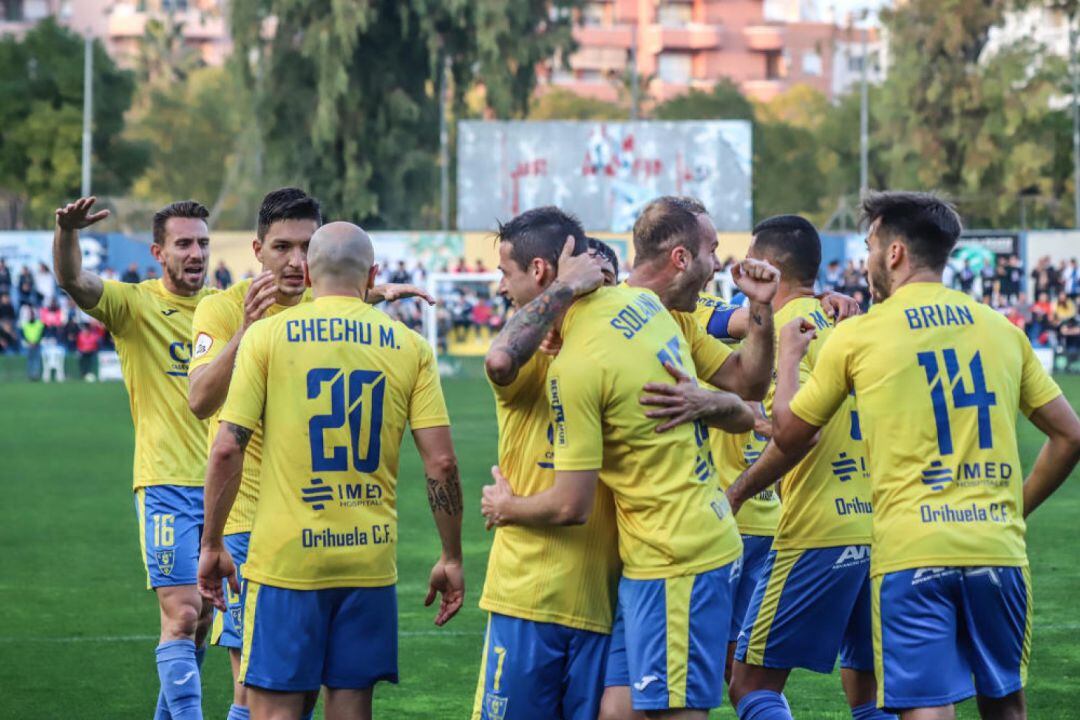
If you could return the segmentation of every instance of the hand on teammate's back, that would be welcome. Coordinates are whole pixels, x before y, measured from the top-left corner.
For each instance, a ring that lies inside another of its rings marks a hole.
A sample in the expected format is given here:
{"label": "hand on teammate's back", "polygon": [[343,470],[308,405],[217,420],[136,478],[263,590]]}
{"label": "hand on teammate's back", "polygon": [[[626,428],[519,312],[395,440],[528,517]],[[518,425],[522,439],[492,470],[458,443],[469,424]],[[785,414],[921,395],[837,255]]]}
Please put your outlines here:
{"label": "hand on teammate's back", "polygon": [[780,277],[780,272],[770,264],[763,261],[747,258],[732,266],[731,270],[732,278],[737,288],[752,302],[766,304],[771,302],[777,291]]}
{"label": "hand on teammate's back", "polygon": [[433,603],[437,594],[441,594],[441,602],[434,623],[438,626],[444,625],[457,614],[463,604],[465,589],[463,568],[460,562],[452,562],[440,559],[432,569],[429,581],[429,591],[424,603],[426,608]]}
{"label": "hand on teammate's back", "polygon": [[64,230],[80,230],[107,218],[110,214],[109,210],[102,210],[96,213],[90,214],[90,210],[96,201],[96,197],[90,196],[75,201],[62,208],[58,208],[55,213],[58,226]]}
{"label": "hand on teammate's back", "polygon": [[272,272],[263,270],[253,281],[246,294],[244,301],[244,314],[243,329],[247,329],[252,324],[261,318],[266,311],[275,303],[277,295],[277,286]]}
{"label": "hand on teammate's back", "polygon": [[197,575],[197,584],[199,593],[221,611],[226,612],[227,608],[222,580],[227,579],[230,587],[235,593],[240,594],[240,587],[234,562],[229,552],[224,547],[214,548],[202,547],[200,554]]}
{"label": "hand on teammate's back", "polygon": [[820,301],[828,316],[838,323],[848,318],[856,316],[861,313],[861,308],[855,299],[843,294],[829,291],[821,294]]}
{"label": "hand on teammate's back", "polygon": [[541,342],[539,349],[545,354],[551,356],[557,356],[562,346],[562,340],[561,335],[556,329],[552,328]]}
{"label": "hand on teammate's back", "polygon": [[573,237],[568,237],[560,256],[557,276],[557,280],[571,289],[575,297],[583,295],[593,291],[603,284],[603,277],[600,260],[586,252],[576,256],[572,255],[574,249],[575,241]]}
{"label": "hand on teammate's back", "polygon": [[810,343],[817,335],[815,326],[804,317],[798,317],[785,324],[781,330],[779,350],[781,354],[793,354],[800,358],[804,356]]}

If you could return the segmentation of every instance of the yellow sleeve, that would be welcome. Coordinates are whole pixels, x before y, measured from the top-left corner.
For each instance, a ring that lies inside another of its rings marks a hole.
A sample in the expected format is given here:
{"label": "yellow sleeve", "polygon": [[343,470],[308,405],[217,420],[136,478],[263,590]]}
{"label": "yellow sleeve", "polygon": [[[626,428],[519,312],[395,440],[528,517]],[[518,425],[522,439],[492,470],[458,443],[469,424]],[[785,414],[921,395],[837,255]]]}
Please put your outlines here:
{"label": "yellow sleeve", "polygon": [[266,333],[260,331],[265,329],[265,322],[251,328],[241,340],[227,397],[221,411],[220,420],[253,430],[259,427],[262,421],[266,397],[268,363]]}
{"label": "yellow sleeve", "polygon": [[409,400],[409,424],[412,430],[446,426],[450,424],[434,354],[427,342],[417,336],[412,338],[420,353],[420,369]]}
{"label": "yellow sleeve", "polygon": [[111,333],[116,336],[122,336],[130,330],[134,323],[133,308],[137,305],[138,285],[111,280],[103,280],[104,289],[102,295],[97,304],[92,308],[86,309],[87,314],[102,322]]}
{"label": "yellow sleeve", "polygon": [[692,313],[677,312],[672,313],[679,325],[690,349],[699,379],[709,381],[733,353],[732,349],[721,341],[709,335]]}
{"label": "yellow sleeve", "polygon": [[591,362],[571,364],[560,360],[572,355],[579,358],[587,355],[579,353],[567,353],[565,346],[547,374],[546,389],[553,419],[554,470],[559,471],[599,470],[603,463],[603,436],[601,420],[603,397],[603,372],[598,363]]}
{"label": "yellow sleeve", "polygon": [[537,387],[544,382],[545,372],[548,366],[540,356],[539,349],[528,362],[520,368],[517,376],[509,385],[499,385],[488,379],[494,393],[498,399],[504,402],[510,402],[522,391]]}
{"label": "yellow sleeve", "polygon": [[797,417],[814,426],[821,427],[825,425],[849,395],[850,385],[848,374],[848,360],[853,349],[847,339],[848,333],[841,333],[834,330],[826,342],[822,339],[815,364],[808,378],[804,379],[809,366],[806,357],[800,365],[800,374],[801,386],[791,403],[790,409]]}
{"label": "yellow sleeve", "polygon": [[1029,416],[1034,411],[1058,397],[1062,392],[1057,384],[1045,370],[1033,350],[1030,343],[1020,330],[1016,329],[1017,340],[1022,343],[1023,361],[1020,395],[1020,407],[1025,416]]}
{"label": "yellow sleeve", "polygon": [[224,295],[212,295],[200,301],[195,310],[192,323],[193,342],[192,340],[192,358],[189,368],[189,373],[199,367],[209,364],[217,357],[232,338],[238,329],[223,310],[223,303],[228,300]]}

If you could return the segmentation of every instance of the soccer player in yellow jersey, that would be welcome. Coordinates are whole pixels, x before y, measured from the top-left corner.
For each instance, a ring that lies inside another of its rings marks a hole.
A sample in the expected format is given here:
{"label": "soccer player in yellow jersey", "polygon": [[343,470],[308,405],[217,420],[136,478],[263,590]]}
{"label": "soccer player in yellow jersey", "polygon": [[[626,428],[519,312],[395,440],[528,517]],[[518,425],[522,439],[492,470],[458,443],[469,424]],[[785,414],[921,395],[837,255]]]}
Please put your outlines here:
{"label": "soccer player in yellow jersey", "polygon": [[464,592],[460,540],[462,493],[434,354],[421,337],[364,302],[377,269],[370,240],[362,230],[348,223],[329,223],[313,234],[307,256],[314,300],[253,324],[242,339],[207,473],[206,521],[199,570],[199,590],[224,610],[223,578],[237,590],[234,562],[222,541],[225,524],[241,483],[245,448],[255,428],[263,425],[264,445],[248,559],[240,677],[254,718],[298,718],[312,706],[321,684],[327,688],[326,715],[329,720],[370,718],[373,685],[380,680],[397,680],[396,543],[396,489],[400,444],[407,424],[424,462],[429,499],[444,551],[432,570],[426,604],[444,595],[435,623],[442,626],[460,609]]}
{"label": "soccer player in yellow jersey", "polygon": [[[547,720],[551,718],[594,720],[599,712],[619,569],[613,501],[607,488],[596,488],[596,510],[585,525],[554,527],[507,526],[496,529],[480,605],[489,615],[473,717],[485,720]],[[515,493],[530,496],[553,485],[552,426],[544,382],[552,357],[538,350],[558,317],[577,296],[592,291],[603,282],[602,263],[586,253],[586,237],[577,219],[553,206],[529,210],[499,226],[500,294],[518,309],[492,343],[485,360],[486,372],[495,394],[499,434],[499,468],[513,480]]]}
{"label": "soccer player in yellow jersey", "polygon": [[[218,431],[217,414],[225,400],[234,367],[237,348],[246,330],[258,319],[272,316],[294,305],[312,300],[305,281],[304,265],[311,236],[322,222],[319,202],[301,189],[288,187],[272,191],[265,196],[260,206],[253,249],[263,271],[257,278],[240,282],[225,291],[206,298],[197,306],[193,320],[193,355],[189,373],[189,406],[198,417],[210,419],[208,449]],[[234,678],[234,699],[228,720],[246,720],[247,710],[244,687],[238,681],[242,632],[244,579],[242,566],[246,559],[252,525],[262,452],[262,426],[254,430],[246,449],[242,483],[225,528],[224,542],[236,565],[241,589],[238,594],[226,590],[227,612],[216,612],[210,642],[229,648]],[[426,293],[412,286],[382,285],[369,290],[368,302]]]}
{"label": "soccer player in yellow jersey", "polygon": [[[879,720],[890,717],[876,708],[870,621],[869,552],[871,522],[869,480],[860,427],[853,399],[846,400],[846,412],[836,414],[822,430],[819,441],[803,461],[782,476],[783,500],[776,534],[739,635],[731,684],[731,699],[741,718],[791,718],[791,713],[781,692],[792,669],[798,667],[831,674],[839,654],[842,671],[842,682],[855,720]],[[780,288],[773,301],[777,326],[797,319],[817,329],[817,336],[800,370],[808,376],[832,327],[822,303],[813,294],[821,258],[821,243],[815,227],[801,216],[785,215],[767,219],[755,226],[749,256],[768,261],[781,270]],[[762,454],[727,491],[737,516],[747,510],[747,501],[779,480],[786,465],[774,445],[767,445]],[[768,413],[772,397],[764,403]]]}
{"label": "soccer player in yellow jersey", "polygon": [[[999,313],[941,284],[942,271],[962,229],[953,207],[929,194],[891,192],[873,194],[864,199],[861,212],[868,226],[869,276],[874,305],[866,315],[841,323],[822,346],[811,376],[800,385],[799,361],[812,333],[794,325],[784,328],[774,404],[774,441],[785,456],[798,458],[837,412],[846,417],[849,394],[854,392],[867,452],[873,500],[872,621],[879,706],[899,713],[904,720],[944,720],[954,718],[954,704],[975,694],[983,718],[1025,718],[1024,686],[1030,646],[1032,596],[1025,545],[1025,518],[1065,480],[1080,456],[1080,420],[1037,359],[1026,337]],[[1017,411],[1022,411],[1049,437],[1025,482],[1022,476],[1016,433]]]}
{"label": "soccer player in yellow jersey", "polygon": [[187,408],[187,377],[191,351],[191,321],[197,302],[214,291],[203,288],[209,262],[208,209],[193,201],[176,202],[154,214],[151,251],[162,267],[162,277],[135,284],[107,281],[83,269],[77,231],[108,217],[108,210],[91,213],[95,198],[83,198],[56,211],[57,227],[54,242],[54,266],[59,284],[84,311],[103,322],[115,339],[130,403],[135,433],[134,484],[140,535],[149,586],[157,593],[161,614],[161,633],[156,655],[161,687],[155,719],[188,720],[202,718],[199,667],[203,642],[210,619],[210,604],[204,604],[196,587],[199,537],[203,522],[203,479],[206,463],[206,423],[193,416]]}

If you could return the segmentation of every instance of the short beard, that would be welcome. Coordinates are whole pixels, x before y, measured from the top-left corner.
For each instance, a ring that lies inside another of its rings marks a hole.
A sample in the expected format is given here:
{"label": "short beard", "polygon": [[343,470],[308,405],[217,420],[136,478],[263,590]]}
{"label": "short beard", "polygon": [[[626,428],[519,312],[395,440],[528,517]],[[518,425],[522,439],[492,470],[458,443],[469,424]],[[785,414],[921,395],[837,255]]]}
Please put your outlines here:
{"label": "short beard", "polygon": [[879,273],[875,272],[869,274],[869,283],[871,296],[874,302],[879,303],[887,300],[891,293],[891,279],[887,271],[884,270]]}

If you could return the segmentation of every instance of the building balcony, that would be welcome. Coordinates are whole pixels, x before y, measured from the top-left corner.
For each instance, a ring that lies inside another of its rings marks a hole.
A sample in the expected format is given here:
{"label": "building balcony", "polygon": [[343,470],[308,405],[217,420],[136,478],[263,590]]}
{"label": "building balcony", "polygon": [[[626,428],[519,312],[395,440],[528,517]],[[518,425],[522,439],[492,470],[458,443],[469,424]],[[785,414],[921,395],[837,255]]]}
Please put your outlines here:
{"label": "building balcony", "polygon": [[672,50],[692,51],[697,50],[713,50],[721,48],[723,44],[723,26],[718,24],[710,25],[695,23],[680,27],[654,26],[649,28],[647,32],[649,41],[648,45],[657,51]]}
{"label": "building balcony", "polygon": [[581,46],[579,50],[569,56],[570,67],[576,70],[595,70],[603,72],[608,71],[623,72],[628,65],[629,50],[618,47]]}
{"label": "building balcony", "polygon": [[774,79],[772,80],[746,80],[741,83],[741,89],[745,95],[754,100],[761,102],[769,102],[783,92],[786,87],[784,80]]}
{"label": "building balcony", "polygon": [[572,31],[574,39],[582,47],[611,47],[628,49],[632,46],[635,27],[631,25],[598,26],[575,26]]}
{"label": "building balcony", "polygon": [[[183,23],[183,35],[186,40],[203,41],[229,40],[229,36],[225,19],[217,15],[210,15],[193,10],[181,13],[173,13],[172,17],[178,22]],[[109,37],[115,38],[124,37],[140,37],[144,34],[147,22],[154,18],[157,14],[142,12],[132,12],[130,13],[113,13],[109,16],[107,33]]]}
{"label": "building balcony", "polygon": [[783,49],[784,43],[784,33],[782,27],[769,25],[754,25],[743,28],[743,36],[749,49],[753,51],[779,51]]}

